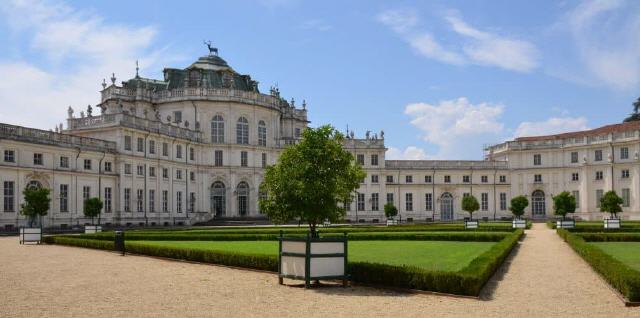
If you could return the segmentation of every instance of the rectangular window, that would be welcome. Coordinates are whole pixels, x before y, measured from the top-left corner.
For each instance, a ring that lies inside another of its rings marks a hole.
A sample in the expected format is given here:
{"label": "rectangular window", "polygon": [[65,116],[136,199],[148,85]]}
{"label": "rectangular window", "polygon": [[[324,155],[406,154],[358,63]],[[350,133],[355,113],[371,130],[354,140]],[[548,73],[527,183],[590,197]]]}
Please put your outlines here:
{"label": "rectangular window", "polygon": [[295,137],[298,138],[301,136],[301,129],[299,128],[295,128]]}
{"label": "rectangular window", "polygon": [[151,212],[155,212],[155,190],[151,189],[149,191],[148,205],[150,213]]}
{"label": "rectangular window", "polygon": [[182,178],[182,170],[178,169],[176,169],[176,178],[177,180],[181,180]]}
{"label": "rectangular window", "polygon": [[379,178],[378,175],[371,175],[371,183],[377,184],[379,182]]}
{"label": "rectangular window", "polygon": [[572,181],[579,181],[579,173],[572,173],[571,178]]}
{"label": "rectangular window", "polygon": [[156,171],[155,167],[149,167],[149,176],[152,177],[156,177]]}
{"label": "rectangular window", "polygon": [[262,168],[266,168],[267,166],[267,155],[266,153],[262,153],[261,156],[261,164]]}
{"label": "rectangular window", "polygon": [[484,183],[488,183],[488,176],[481,176],[481,182]]}
{"label": "rectangular window", "polygon": [[365,194],[363,193],[358,193],[357,196],[357,210],[360,211],[364,211],[365,209]]}
{"label": "rectangular window", "polygon": [[350,211],[351,207],[350,206],[350,202],[344,202],[343,205],[343,209],[344,207],[345,211]]}
{"label": "rectangular window", "polygon": [[412,175],[408,175],[406,176],[405,177],[405,182],[407,183],[411,183],[413,182]]}
{"label": "rectangular window", "polygon": [[107,172],[112,172],[112,163],[110,162],[105,162],[104,165],[104,171]]}
{"label": "rectangular window", "polygon": [[59,206],[60,212],[68,212],[68,185],[66,184],[60,184],[59,202]]}
{"label": "rectangular window", "polygon": [[534,177],[534,183],[542,183],[542,175],[540,174],[535,174]]}
{"label": "rectangular window", "polygon": [[433,197],[432,193],[425,193],[425,210],[428,211],[432,211],[433,209]]}
{"label": "rectangular window", "polygon": [[571,163],[578,163],[579,159],[578,156],[578,152],[571,152]]}
{"label": "rectangular window", "polygon": [[14,212],[15,210],[15,182],[13,181],[4,181],[3,184],[4,207],[4,212]]}
{"label": "rectangular window", "polygon": [[191,192],[190,194],[189,203],[189,210],[190,212],[194,212],[195,208],[196,199],[195,192]]}
{"label": "rectangular window", "polygon": [[630,205],[630,189],[628,188],[623,188],[622,191],[622,197],[623,201],[622,206],[625,207],[629,207]]}
{"label": "rectangular window", "polygon": [[162,155],[166,157],[168,156],[168,143],[164,142],[162,144]]}
{"label": "rectangular window", "polygon": [[90,186],[83,186],[83,202],[87,200],[91,197],[91,190]]}
{"label": "rectangular window", "polygon": [[190,147],[189,150],[190,154],[189,152],[189,160],[194,161],[195,159],[195,148]]}
{"label": "rectangular window", "polygon": [[248,167],[248,152],[244,151],[241,151],[241,167]]}
{"label": "rectangular window", "polygon": [[462,180],[463,183],[470,183],[470,176],[468,175],[463,175]]}
{"label": "rectangular window", "polygon": [[599,208],[600,208],[601,204],[601,200],[603,196],[603,190],[599,189],[600,190],[596,190],[596,207]]}
{"label": "rectangular window", "polygon": [[15,151],[11,150],[5,150],[4,153],[4,161],[7,162],[15,162]]}
{"label": "rectangular window", "polygon": [[156,146],[155,145],[155,141],[153,140],[149,140],[149,153],[151,154],[155,154],[155,150]]}
{"label": "rectangular window", "polygon": [[539,154],[535,154],[533,157],[533,164],[536,166],[538,166],[542,164],[541,159],[541,155]]}
{"label": "rectangular window", "polygon": [[60,159],[60,167],[63,168],[69,168],[69,158],[65,156],[61,156]]}
{"label": "rectangular window", "polygon": [[190,177],[190,181],[195,181],[196,177],[195,178],[195,173],[194,171],[190,171],[189,173]]}
{"label": "rectangular window", "polygon": [[143,197],[144,193],[143,189],[138,189],[137,192],[137,211],[139,212],[143,212]]}
{"label": "rectangular window", "polygon": [[125,163],[124,166],[124,173],[128,175],[131,174],[131,164]]}
{"label": "rectangular window", "polygon": [[219,166],[217,167],[223,166],[223,151],[221,150],[215,150],[214,153],[214,166]]}
{"label": "rectangular window", "polygon": [[392,193],[387,193],[386,196],[386,202],[389,204],[393,204],[394,202],[394,194]]}
{"label": "rectangular window", "polygon": [[629,178],[630,174],[629,170],[628,169],[624,169],[622,170],[621,171],[621,178]]}
{"label": "rectangular window", "polygon": [[34,153],[33,158],[33,164],[36,165],[43,165],[43,155],[40,153]]}
{"label": "rectangular window", "polygon": [[144,152],[144,139],[139,137],[137,139],[137,151],[140,152]]}
{"label": "rectangular window", "polygon": [[499,182],[502,183],[506,183],[506,175],[500,175],[499,178]]}
{"label": "rectangular window", "polygon": [[379,209],[379,197],[378,193],[372,193],[371,196],[371,201],[372,199],[371,206],[371,210],[374,211],[378,211]]}
{"label": "rectangular window", "polygon": [[393,176],[389,175],[387,175],[386,178],[386,183],[391,183],[395,182],[392,180],[394,179]]}
{"label": "rectangular window", "polygon": [[162,193],[162,211],[164,212],[168,212],[168,192],[167,190],[163,190]]}
{"label": "rectangular window", "polygon": [[378,156],[377,154],[373,154],[372,156],[371,154],[371,165],[374,166],[378,166]]}
{"label": "rectangular window", "polygon": [[629,159],[629,151],[628,147],[622,147],[620,150],[620,159]]}
{"label": "rectangular window", "polygon": [[144,176],[144,166],[142,165],[137,165],[137,175],[140,176]]}
{"label": "rectangular window", "polygon": [[596,171],[595,178],[595,180],[603,180],[603,172],[601,171]]}
{"label": "rectangular window", "polygon": [[162,168],[162,176],[164,179],[168,179],[169,177],[168,168]]}
{"label": "rectangular window", "polygon": [[131,136],[124,136],[124,149],[126,150],[130,150],[132,149],[131,146],[132,141]]}
{"label": "rectangular window", "polygon": [[105,187],[104,190],[104,208],[105,212],[112,212],[112,189],[109,187]]}
{"label": "rectangular window", "polygon": [[488,211],[488,193],[481,193],[481,210],[484,211]]}
{"label": "rectangular window", "polygon": [[173,113],[174,119],[174,123],[181,123],[182,121],[182,112],[180,111],[174,111]]}
{"label": "rectangular window", "polygon": [[572,195],[574,196],[576,204],[576,209],[580,208],[580,194],[579,196],[580,192],[578,191],[572,191]]}
{"label": "rectangular window", "polygon": [[445,175],[444,178],[444,183],[450,183],[451,181],[451,176],[447,175]]}
{"label": "rectangular window", "polygon": [[176,158],[182,158],[182,145],[176,145]]}
{"label": "rectangular window", "polygon": [[594,161],[602,161],[602,150],[596,150],[594,154]]}
{"label": "rectangular window", "polygon": [[408,211],[413,211],[413,197],[412,193],[406,193],[405,196],[405,210]]}
{"label": "rectangular window", "polygon": [[507,210],[507,194],[503,192],[499,194],[500,204],[500,210],[503,211]]}
{"label": "rectangular window", "polygon": [[179,190],[176,194],[176,212],[178,213],[182,213],[182,192],[180,191]]}
{"label": "rectangular window", "polygon": [[426,175],[424,179],[425,181],[425,183],[432,183],[432,176],[430,175]]}
{"label": "rectangular window", "polygon": [[364,161],[364,154],[357,154],[356,159],[357,157],[357,163],[363,166],[364,166],[365,162]]}
{"label": "rectangular window", "polygon": [[124,211],[126,212],[130,212],[131,208],[130,205],[131,201],[131,189],[129,188],[125,188],[124,191]]}
{"label": "rectangular window", "polygon": [[471,194],[472,193],[466,192],[463,193],[463,198],[469,197]]}

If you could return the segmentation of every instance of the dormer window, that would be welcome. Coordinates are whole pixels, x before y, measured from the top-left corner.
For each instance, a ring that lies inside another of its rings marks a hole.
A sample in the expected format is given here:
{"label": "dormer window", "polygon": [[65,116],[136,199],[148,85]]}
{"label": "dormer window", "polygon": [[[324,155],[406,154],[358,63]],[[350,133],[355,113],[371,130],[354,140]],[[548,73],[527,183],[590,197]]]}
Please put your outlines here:
{"label": "dormer window", "polygon": [[195,87],[199,86],[200,76],[199,71],[197,70],[191,70],[189,74],[189,86],[194,87]]}

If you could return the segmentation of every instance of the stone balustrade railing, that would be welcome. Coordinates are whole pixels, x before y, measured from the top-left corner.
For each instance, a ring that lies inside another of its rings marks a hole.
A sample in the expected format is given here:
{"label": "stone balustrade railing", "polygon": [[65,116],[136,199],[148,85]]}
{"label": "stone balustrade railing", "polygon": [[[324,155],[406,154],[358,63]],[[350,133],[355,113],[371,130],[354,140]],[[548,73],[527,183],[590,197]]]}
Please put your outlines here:
{"label": "stone balustrade railing", "polygon": [[89,150],[105,152],[116,152],[116,143],[93,138],[83,137],[43,130],[5,124],[0,124],[0,138],[29,142],[59,146],[79,148]]}
{"label": "stone balustrade railing", "polygon": [[504,161],[485,161],[447,160],[385,160],[386,168],[391,169],[507,169],[508,163]]}

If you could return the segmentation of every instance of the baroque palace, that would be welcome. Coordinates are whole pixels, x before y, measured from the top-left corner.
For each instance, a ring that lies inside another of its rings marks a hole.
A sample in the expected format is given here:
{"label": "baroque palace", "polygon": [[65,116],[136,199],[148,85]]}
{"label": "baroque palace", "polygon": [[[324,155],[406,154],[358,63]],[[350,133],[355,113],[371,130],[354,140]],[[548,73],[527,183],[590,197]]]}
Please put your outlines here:
{"label": "baroque palace", "polygon": [[[259,188],[266,166],[274,164],[283,148],[297,141],[308,122],[305,101],[299,106],[281,97],[277,87],[271,87],[269,94],[260,93],[257,82],[249,76],[236,73],[217,53],[217,49],[210,47],[210,54],[201,58],[185,69],[165,68],[163,80],[135,77],[118,85],[115,76],[102,84],[100,115],[94,115],[91,107],[78,113],[69,107],[66,129],[61,123],[54,132],[0,123],[0,227],[7,229],[24,225],[26,220],[19,212],[24,188],[32,185],[51,189],[51,209],[42,222],[45,227],[69,227],[89,223],[82,213],[83,200],[97,196],[105,202],[101,220],[104,225],[133,226],[185,225],[225,218],[263,218],[258,207]],[[358,139],[348,132],[344,145],[366,169],[367,175],[348,209],[346,222],[380,222],[384,220],[383,205],[391,201],[398,207],[400,218],[408,222],[442,221],[460,219],[467,215],[459,208],[463,195],[472,194],[480,201],[479,218],[496,219],[511,217],[507,207],[512,196],[525,195],[531,200],[525,216],[542,219],[552,217],[552,195],[568,190],[576,196],[578,204],[576,216],[585,219],[601,219],[598,207],[599,197],[612,188],[624,199],[624,218],[640,219],[640,121],[611,125],[592,130],[548,136],[526,137],[487,147],[484,161],[385,160],[384,131]]]}

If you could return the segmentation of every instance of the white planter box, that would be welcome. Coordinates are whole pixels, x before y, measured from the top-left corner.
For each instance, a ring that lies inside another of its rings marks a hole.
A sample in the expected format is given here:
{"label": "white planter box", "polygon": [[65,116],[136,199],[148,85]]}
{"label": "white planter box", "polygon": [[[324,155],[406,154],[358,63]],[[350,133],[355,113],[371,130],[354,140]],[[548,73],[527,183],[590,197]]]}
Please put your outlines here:
{"label": "white planter box", "polygon": [[556,224],[556,228],[563,229],[570,229],[575,227],[575,220],[557,220]]}
{"label": "white planter box", "polygon": [[394,219],[387,219],[386,224],[387,226],[392,225],[397,225],[398,223],[398,221]]}
{"label": "white planter box", "polygon": [[309,287],[311,280],[330,279],[342,279],[346,287],[347,243],[347,238],[281,238],[279,244],[279,283],[282,284],[284,278],[296,279],[305,281],[305,287]]}
{"label": "white planter box", "polygon": [[30,242],[35,242],[39,244],[41,243],[42,237],[42,229],[40,228],[26,228],[22,227],[24,228],[20,228],[19,235],[19,240],[20,244],[22,244]]}
{"label": "white planter box", "polygon": [[479,221],[475,220],[471,221],[465,221],[465,229],[477,229],[479,226]]}
{"label": "white planter box", "polygon": [[86,227],[85,225],[85,234],[92,234],[102,232],[102,227],[100,226],[94,225],[90,225],[92,226],[87,225]]}
{"label": "white planter box", "polygon": [[514,219],[512,222],[512,228],[526,228],[526,220],[518,219]]}
{"label": "white planter box", "polygon": [[605,218],[604,221],[604,228],[607,229],[619,229],[621,226],[621,220],[619,219],[615,219]]}

